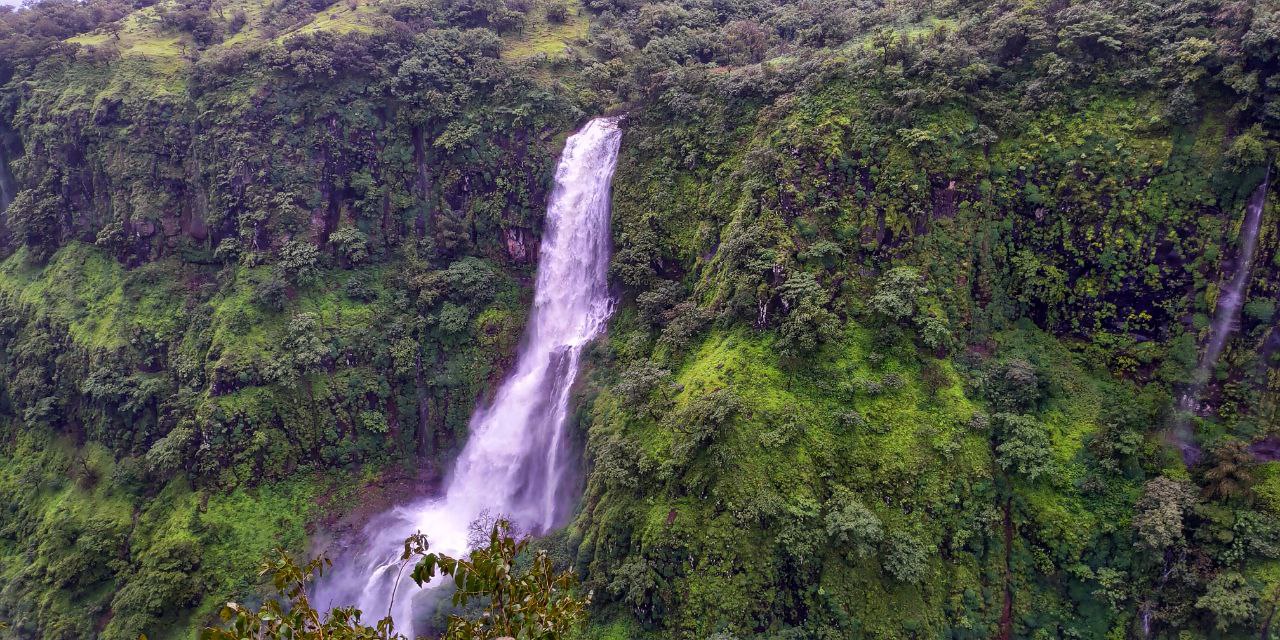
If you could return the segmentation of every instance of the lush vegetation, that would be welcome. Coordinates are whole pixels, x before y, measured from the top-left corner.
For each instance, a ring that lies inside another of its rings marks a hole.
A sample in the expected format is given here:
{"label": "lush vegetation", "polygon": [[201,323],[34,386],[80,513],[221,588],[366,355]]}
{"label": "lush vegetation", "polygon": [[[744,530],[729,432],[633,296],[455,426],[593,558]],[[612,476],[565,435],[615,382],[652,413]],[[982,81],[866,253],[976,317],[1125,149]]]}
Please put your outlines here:
{"label": "lush vegetation", "polygon": [[[419,533],[406,540],[401,559],[400,572],[413,563],[410,577],[421,588],[437,577],[447,577],[455,587],[452,604],[461,607],[476,599],[487,602],[484,611],[474,619],[451,614],[444,638],[451,640],[484,640],[510,638],[525,640],[562,640],[582,623],[590,596],[582,598],[571,593],[577,581],[571,571],[557,572],[545,550],[529,553],[530,539],[521,535],[509,521],[499,518],[487,532],[487,544],[478,544],[466,559],[430,552],[427,537]],[[312,559],[300,567],[284,549],[277,549],[274,557],[263,562],[260,572],[270,576],[281,599],[270,599],[257,611],[236,603],[228,603],[221,613],[226,625],[206,628],[201,635],[203,640],[396,640],[405,638],[395,631],[394,620],[388,615],[371,627],[361,622],[362,611],[340,606],[329,611],[316,610],[308,593],[308,586],[332,564],[324,557]]]}
{"label": "lush vegetation", "polygon": [[544,575],[574,567],[591,599],[588,638],[1265,637],[1280,599],[1280,331],[1280,224],[1268,206],[1239,324],[1190,413],[1176,399],[1191,388],[1222,288],[1238,268],[1244,203],[1267,174],[1280,130],[1280,7],[1260,0],[969,2],[534,0],[43,1],[19,11],[0,10],[0,155],[19,188],[0,220],[0,616],[0,637],[178,637],[210,624],[226,600],[257,602],[259,558],[277,545],[296,552],[361,518],[360,508],[430,484],[461,443],[470,411],[508,366],[526,314],[543,206],[559,144],[585,113],[628,112],[614,195],[614,279],[623,301],[579,391],[576,422],[589,474],[579,515],[549,541]]}

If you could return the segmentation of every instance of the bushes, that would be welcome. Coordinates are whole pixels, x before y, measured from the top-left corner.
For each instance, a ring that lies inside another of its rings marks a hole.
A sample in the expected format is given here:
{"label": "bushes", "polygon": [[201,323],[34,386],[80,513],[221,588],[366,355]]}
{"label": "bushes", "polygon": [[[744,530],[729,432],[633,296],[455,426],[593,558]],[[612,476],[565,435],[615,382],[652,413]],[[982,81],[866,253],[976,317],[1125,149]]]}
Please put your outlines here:
{"label": "bushes", "polygon": [[922,276],[916,268],[905,266],[892,268],[877,280],[874,292],[868,300],[868,305],[873,312],[878,313],[895,322],[908,319],[916,313],[920,299],[929,290],[922,285]]}
{"label": "bushes", "polygon": [[916,536],[905,532],[895,532],[888,536],[886,543],[886,550],[882,558],[882,566],[887,573],[899,581],[910,583],[919,583],[928,576],[929,560],[934,550]]}
{"label": "bushes", "polygon": [[688,464],[706,448],[711,445],[734,416],[742,407],[742,403],[732,391],[725,389],[718,389],[706,394],[694,397],[683,408],[667,415],[663,422],[673,433],[675,437],[670,452],[669,464],[676,469]]}
{"label": "bushes", "polygon": [[916,326],[922,342],[932,350],[941,351],[952,346],[953,338],[948,322],[940,315],[923,308],[925,297],[929,292],[919,271],[912,267],[900,266],[889,270],[876,281],[874,292],[868,300],[868,305],[871,311],[894,323],[902,323],[909,320]]}
{"label": "bushes", "polygon": [[1226,631],[1234,626],[1248,623],[1253,621],[1257,612],[1258,594],[1241,574],[1228,571],[1220,574],[1210,582],[1204,595],[1197,600],[1196,607],[1213,614],[1215,627],[1220,631]]}
{"label": "bushes", "polygon": [[568,18],[568,8],[563,2],[551,2],[546,9],[546,17],[552,24],[562,24],[566,22]]}
{"label": "bushes", "polygon": [[1018,358],[1013,358],[998,365],[993,372],[984,379],[983,390],[994,407],[1002,411],[1011,412],[1027,411],[1035,408],[1043,394],[1041,378],[1037,374],[1035,366],[1025,360]]}
{"label": "bushes", "polygon": [[826,515],[824,519],[827,533],[839,547],[844,549],[847,556],[851,559],[863,559],[873,555],[885,536],[880,520],[855,496],[847,490],[838,489],[828,503]]}
{"label": "bushes", "polygon": [[286,306],[288,301],[289,285],[285,279],[274,274],[272,274],[255,283],[253,294],[253,303],[266,310],[274,312],[282,311]]}
{"label": "bushes", "polygon": [[289,241],[281,248],[277,264],[277,273],[279,278],[299,286],[306,286],[312,284],[319,275],[320,253],[313,243],[304,239],[294,239]]}
{"label": "bushes", "polygon": [[623,372],[620,377],[615,389],[632,408],[645,408],[655,406],[663,407],[664,403],[652,403],[654,393],[658,391],[667,391],[672,384],[670,372],[646,361],[635,365]]}
{"label": "bushes", "polygon": [[1181,544],[1184,540],[1183,529],[1184,514],[1196,501],[1194,487],[1187,483],[1160,476],[1149,480],[1144,487],[1143,494],[1137,505],[1133,524],[1141,543],[1153,550],[1162,551],[1175,544]]}
{"label": "bushes", "polygon": [[779,327],[781,355],[788,358],[797,358],[812,351],[821,343],[835,336],[839,330],[838,318],[826,308],[830,296],[825,292],[812,275],[806,272],[792,274],[779,289],[779,296],[787,312]]}
{"label": "bushes", "polygon": [[116,613],[101,636],[105,639],[132,640],[150,629],[155,629],[158,622],[194,605],[200,600],[206,587],[199,578],[204,549],[195,539],[174,537],[164,539],[146,549],[140,563],[129,576],[127,582],[111,599],[111,610]]}
{"label": "bushes", "polygon": [[666,608],[665,597],[667,586],[666,581],[652,569],[643,557],[634,557],[628,559],[613,570],[611,580],[608,586],[609,593],[627,605],[638,619],[649,625],[660,623]]}
{"label": "bushes", "polygon": [[1049,438],[1043,425],[1033,417],[1025,415],[1005,413],[998,413],[993,416],[994,434],[996,442],[997,460],[1002,469],[1013,471],[1033,482],[1053,469]]}

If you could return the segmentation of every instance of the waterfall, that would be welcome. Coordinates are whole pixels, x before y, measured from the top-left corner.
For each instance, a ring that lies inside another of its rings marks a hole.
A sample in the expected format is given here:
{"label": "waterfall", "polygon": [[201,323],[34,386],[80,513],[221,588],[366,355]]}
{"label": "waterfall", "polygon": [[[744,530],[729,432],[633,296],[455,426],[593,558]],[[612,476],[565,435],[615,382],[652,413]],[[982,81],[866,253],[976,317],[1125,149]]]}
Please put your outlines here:
{"label": "waterfall", "polygon": [[1267,174],[1251,195],[1246,207],[1246,214],[1240,230],[1239,242],[1240,246],[1233,275],[1218,295],[1215,314],[1209,329],[1209,338],[1189,386],[1179,399],[1174,436],[1185,461],[1190,467],[1199,460],[1201,450],[1194,444],[1189,415],[1199,410],[1201,395],[1230,336],[1238,328],[1240,314],[1249,282],[1269,186],[1270,167],[1268,163]]}
{"label": "waterfall", "polygon": [[[566,454],[566,420],[569,410],[570,391],[576,377],[582,348],[602,332],[613,306],[605,280],[610,252],[610,188],[621,138],[618,118],[596,118],[568,139],[558,165],[548,205],[531,314],[513,368],[488,406],[478,408],[471,418],[470,436],[440,497],[394,508],[371,521],[352,560],[338,567],[318,587],[315,601],[322,607],[355,603],[368,620],[378,620],[390,610],[400,631],[413,638],[413,595],[405,585],[395,592],[404,538],[418,531],[426,533],[432,550],[457,555],[467,552],[469,524],[486,511],[509,518],[525,531],[540,533],[564,522],[577,499],[571,491],[576,467]],[[427,600],[432,594],[419,592]]]}
{"label": "waterfall", "polygon": [[16,195],[16,183],[8,167],[8,162],[3,142],[0,142],[0,214],[5,211]]}

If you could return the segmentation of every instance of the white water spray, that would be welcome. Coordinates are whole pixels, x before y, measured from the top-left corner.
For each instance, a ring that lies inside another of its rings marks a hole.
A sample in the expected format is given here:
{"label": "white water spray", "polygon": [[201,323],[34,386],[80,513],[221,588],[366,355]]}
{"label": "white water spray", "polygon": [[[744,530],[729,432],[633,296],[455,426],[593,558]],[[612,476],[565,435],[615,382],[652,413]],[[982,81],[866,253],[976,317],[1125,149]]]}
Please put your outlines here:
{"label": "white water spray", "polygon": [[1262,182],[1250,196],[1240,231],[1240,247],[1232,277],[1224,286],[1217,300],[1216,311],[1210,327],[1209,339],[1195,371],[1192,383],[1179,399],[1174,432],[1174,437],[1186,464],[1192,465],[1199,461],[1200,453],[1192,438],[1190,415],[1199,410],[1201,395],[1231,334],[1238,330],[1240,314],[1251,274],[1252,265],[1256,252],[1269,184],[1270,166]]}
{"label": "white water spray", "polygon": [[595,118],[567,141],[556,171],[554,187],[549,199],[532,311],[512,372],[502,384],[490,406],[478,408],[471,418],[471,432],[442,497],[392,509],[371,521],[353,561],[330,574],[318,590],[316,600],[322,607],[355,602],[369,620],[377,620],[391,612],[398,630],[413,638],[414,605],[408,577],[395,592],[405,538],[419,530],[427,535],[432,550],[459,556],[467,551],[469,524],[486,511],[509,518],[523,530],[541,533],[565,521],[577,497],[568,494],[576,467],[566,454],[566,425],[571,389],[578,372],[581,349],[601,333],[613,308],[605,280],[610,251],[610,188],[621,137],[617,118]]}

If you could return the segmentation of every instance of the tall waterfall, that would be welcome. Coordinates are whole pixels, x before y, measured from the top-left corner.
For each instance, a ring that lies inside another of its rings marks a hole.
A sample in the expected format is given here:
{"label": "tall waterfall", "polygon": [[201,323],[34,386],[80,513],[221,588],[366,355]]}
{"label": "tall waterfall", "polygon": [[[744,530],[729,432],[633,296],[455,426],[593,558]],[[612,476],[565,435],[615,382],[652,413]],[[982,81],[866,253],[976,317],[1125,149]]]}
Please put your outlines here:
{"label": "tall waterfall", "polygon": [[5,211],[16,195],[16,184],[10,172],[4,146],[0,143],[0,214]]}
{"label": "tall waterfall", "polygon": [[400,631],[413,638],[413,591],[403,584],[394,597],[404,539],[419,530],[427,535],[432,550],[458,555],[468,551],[468,525],[485,511],[507,517],[526,531],[541,532],[564,522],[577,498],[570,494],[575,466],[566,454],[566,424],[570,390],[577,375],[582,347],[602,332],[613,306],[605,276],[610,253],[610,188],[621,137],[617,118],[598,118],[568,139],[555,174],[555,184],[549,199],[532,311],[512,372],[501,385],[490,406],[478,408],[471,418],[470,435],[441,497],[395,508],[371,521],[353,561],[337,568],[318,589],[316,602],[322,606],[356,603],[368,620],[378,620],[390,610]]}
{"label": "tall waterfall", "polygon": [[1237,329],[1257,247],[1269,186],[1270,166],[1266,175],[1249,199],[1239,235],[1240,246],[1233,275],[1223,286],[1217,299],[1216,310],[1209,329],[1209,338],[1194,374],[1192,383],[1179,399],[1179,415],[1176,420],[1174,437],[1186,463],[1190,465],[1198,461],[1200,454],[1198,447],[1194,444],[1190,424],[1190,414],[1199,410],[1201,395],[1231,334]]}

